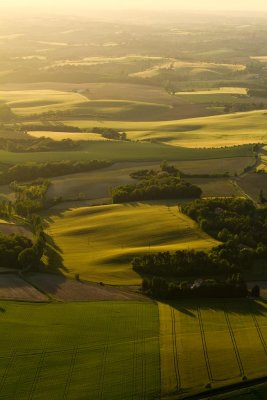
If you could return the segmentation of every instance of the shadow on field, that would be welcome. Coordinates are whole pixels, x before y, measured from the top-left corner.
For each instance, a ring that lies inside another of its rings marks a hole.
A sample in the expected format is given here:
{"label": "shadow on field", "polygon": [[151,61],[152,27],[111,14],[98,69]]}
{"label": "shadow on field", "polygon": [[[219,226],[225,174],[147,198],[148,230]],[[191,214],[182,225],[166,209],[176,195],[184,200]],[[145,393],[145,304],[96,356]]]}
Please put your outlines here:
{"label": "shadow on field", "polygon": [[267,316],[267,300],[262,298],[258,301],[251,299],[244,299],[235,298],[231,299],[192,299],[175,301],[164,302],[176,310],[193,318],[197,318],[197,313],[196,313],[198,309],[205,311],[220,311],[234,314],[247,315],[251,314],[261,316]]}
{"label": "shadow on field", "polygon": [[47,235],[46,234],[46,239],[47,241],[45,249],[45,255],[47,258],[47,267],[53,270],[58,273],[62,273],[62,271],[68,272],[68,270],[64,265],[62,254],[62,251],[57,245],[51,236]]}

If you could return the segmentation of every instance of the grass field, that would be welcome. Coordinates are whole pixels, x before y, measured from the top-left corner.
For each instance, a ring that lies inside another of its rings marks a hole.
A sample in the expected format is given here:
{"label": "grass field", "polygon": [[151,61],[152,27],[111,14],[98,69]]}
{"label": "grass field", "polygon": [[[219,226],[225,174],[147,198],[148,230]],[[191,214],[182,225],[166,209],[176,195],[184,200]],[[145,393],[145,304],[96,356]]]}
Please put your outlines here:
{"label": "grass field", "polygon": [[14,164],[32,162],[42,162],[68,160],[72,161],[91,160],[99,159],[99,160],[122,161],[151,161],[174,160],[178,161],[193,160],[201,160],[225,158],[244,157],[250,157],[252,154],[251,146],[244,146],[224,148],[204,149],[195,149],[170,146],[162,144],[152,143],[112,141],[92,141],[83,145],[81,150],[71,151],[45,152],[16,153],[0,150],[0,157],[1,163]]}
{"label": "grass field", "polygon": [[153,139],[176,146],[193,147],[214,147],[237,145],[248,143],[266,143],[267,139],[266,126],[267,114],[266,110],[229,114],[179,120],[161,121],[139,122],[83,120],[73,119],[69,121],[61,121],[74,126],[91,129],[95,126],[107,127],[119,129],[126,131],[130,139],[137,140],[142,140]]}
{"label": "grass field", "polygon": [[[241,382],[245,375],[248,379],[266,375],[267,362],[267,306],[265,301],[256,302],[251,300],[228,300],[224,301],[196,300],[178,302],[171,305],[159,304],[160,318],[160,332],[162,393],[165,395],[176,392],[181,399],[187,395],[202,391],[209,385],[213,388],[224,386],[231,383]],[[228,398],[221,396],[222,400]]]}
{"label": "grass field", "polygon": [[103,282],[111,284],[135,285],[141,283],[141,277],[132,270],[130,260],[136,255],[151,252],[184,249],[208,249],[213,247],[218,243],[200,230],[193,221],[178,211],[178,206],[172,203],[167,204],[153,203],[137,203],[88,207],[66,211],[58,215],[50,216],[47,232],[52,238],[54,246],[49,248],[47,263],[52,267],[56,267],[66,274],[74,274],[79,273],[82,279],[98,282]]}
{"label": "grass field", "polygon": [[30,304],[7,302],[1,302],[0,325],[0,377],[1,381],[0,396],[3,400],[49,399],[54,400],[64,399],[73,400],[114,400],[121,399],[138,400],[142,399],[151,400],[157,398],[160,391],[160,377],[157,306],[150,302],[113,302],[54,304]]}

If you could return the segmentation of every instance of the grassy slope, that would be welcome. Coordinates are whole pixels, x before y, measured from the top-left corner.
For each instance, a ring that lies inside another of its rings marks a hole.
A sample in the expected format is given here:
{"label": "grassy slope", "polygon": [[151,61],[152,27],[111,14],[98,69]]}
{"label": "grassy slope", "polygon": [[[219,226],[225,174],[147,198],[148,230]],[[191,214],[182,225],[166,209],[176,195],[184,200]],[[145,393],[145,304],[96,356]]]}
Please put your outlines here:
{"label": "grassy slope", "polygon": [[267,142],[266,125],[267,115],[265,110],[261,111],[255,111],[216,116],[186,119],[186,120],[139,122],[105,121],[74,120],[65,122],[75,126],[81,127],[92,128],[95,126],[103,126],[120,129],[127,131],[129,138],[142,140],[152,138],[177,146],[194,147],[230,146],[245,143]]}
{"label": "grassy slope", "polygon": [[137,303],[133,302],[113,302],[54,304],[43,305],[39,304],[7,303],[2,302],[0,333],[1,338],[0,347],[1,356],[0,361],[1,399],[47,399],[56,400],[66,398],[70,400],[94,400],[98,398],[105,400],[130,399],[152,399],[156,397],[160,389],[158,332],[158,315],[157,306],[148,302]]}
{"label": "grassy slope", "polygon": [[174,251],[180,249],[207,249],[215,246],[217,242],[201,231],[194,222],[179,212],[177,206],[170,202],[170,205],[158,203],[132,203],[130,204],[88,207],[67,211],[60,215],[50,217],[50,224],[47,231],[61,251],[57,256],[63,258],[63,262],[69,274],[79,273],[82,279],[99,282],[100,281],[111,284],[140,284],[141,277],[132,270],[130,262],[133,256],[151,251]]}
{"label": "grassy slope", "polygon": [[38,162],[69,160],[83,160],[102,159],[114,161],[140,161],[185,160],[198,160],[239,157],[247,157],[251,156],[251,146],[245,146],[215,149],[190,149],[151,143],[119,142],[100,141],[96,142],[92,142],[83,145],[83,150],[79,151],[44,152],[24,153],[16,153],[0,150],[0,159],[2,163],[17,164],[15,163]]}
{"label": "grassy slope", "polygon": [[205,390],[205,386],[210,383],[213,388],[220,387],[236,382],[241,382],[244,375],[249,379],[265,375],[267,364],[266,352],[267,326],[266,320],[267,312],[266,302],[254,302],[250,300],[232,300],[223,301],[200,300],[196,301],[185,301],[176,303],[171,306],[163,304],[159,304],[161,327],[161,352],[162,374],[162,389],[165,394],[173,392],[179,392],[182,399],[183,395]]}
{"label": "grassy slope", "polygon": [[71,92],[67,92],[52,90],[18,90],[14,91],[0,91],[0,100],[7,103],[11,108],[14,113],[23,116],[27,116],[35,114],[40,114],[45,113],[51,111],[61,111],[70,110],[78,104],[85,103],[88,101],[87,98],[77,93]]}

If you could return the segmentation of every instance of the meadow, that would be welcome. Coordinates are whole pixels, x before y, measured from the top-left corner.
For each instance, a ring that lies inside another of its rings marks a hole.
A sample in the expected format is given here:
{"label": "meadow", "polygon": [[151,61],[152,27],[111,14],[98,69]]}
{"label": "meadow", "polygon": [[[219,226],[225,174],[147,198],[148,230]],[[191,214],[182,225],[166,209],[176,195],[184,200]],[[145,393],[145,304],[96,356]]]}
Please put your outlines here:
{"label": "meadow", "polygon": [[152,203],[134,203],[118,205],[110,205],[87,207],[67,210],[55,215],[49,215],[48,220],[47,234],[52,238],[45,261],[50,268],[57,269],[67,275],[79,274],[82,279],[90,281],[121,285],[137,285],[141,283],[141,277],[131,269],[131,260],[135,255],[152,252],[165,251],[174,251],[180,249],[209,249],[217,245],[216,241],[201,231],[193,221],[179,212],[177,205],[172,202],[165,203],[150,202]]}
{"label": "meadow", "polygon": [[151,302],[103,302],[56,304],[42,304],[5,302],[1,301],[0,348],[0,377],[1,381],[0,394],[1,399],[52,399],[50,400],[67,399],[71,400],[120,399],[141,399],[151,400],[157,398],[160,392],[159,342],[158,333],[158,313],[157,306]]}

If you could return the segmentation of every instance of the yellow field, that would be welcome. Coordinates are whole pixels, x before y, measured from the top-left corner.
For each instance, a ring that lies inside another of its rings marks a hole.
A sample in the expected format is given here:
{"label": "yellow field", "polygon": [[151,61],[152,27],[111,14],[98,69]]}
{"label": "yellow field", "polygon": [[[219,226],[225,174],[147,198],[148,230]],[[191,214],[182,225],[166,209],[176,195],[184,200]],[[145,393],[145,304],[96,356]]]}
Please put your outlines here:
{"label": "yellow field", "polygon": [[14,113],[20,115],[25,115],[40,114],[51,111],[60,111],[68,109],[71,109],[74,105],[83,103],[88,101],[88,99],[80,94],[72,92],[67,92],[52,90],[13,90],[11,91],[0,91],[0,101],[7,103],[11,108]]}
{"label": "yellow field", "polygon": [[247,95],[247,90],[246,88],[238,87],[221,87],[221,88],[206,90],[185,92],[177,92],[174,94],[179,95],[195,95],[193,94],[199,95],[203,95],[208,94],[206,95],[217,94],[232,94]]}
{"label": "yellow field", "polygon": [[170,145],[195,148],[206,147],[220,147],[229,146],[252,143],[267,143],[266,123],[267,119],[266,110],[241,113],[206,117],[184,119],[186,120],[154,121],[147,122],[107,121],[103,122],[87,120],[77,120],[65,121],[65,123],[82,128],[92,128],[95,126],[107,127],[119,129],[126,131],[129,138],[133,140],[148,140],[153,139]]}
{"label": "yellow field", "polygon": [[130,203],[132,204],[97,206],[73,209],[54,216],[49,216],[49,225],[46,231],[52,238],[55,245],[54,249],[50,248],[50,254],[46,262],[52,266],[62,268],[62,272],[73,275],[79,273],[81,278],[86,280],[114,284],[140,284],[141,278],[132,270],[130,261],[134,255],[152,252],[185,249],[209,249],[215,246],[217,242],[201,231],[193,221],[179,212],[177,205],[157,203]]}
{"label": "yellow field", "polygon": [[253,56],[249,57],[253,60],[256,60],[260,62],[265,62],[263,63],[267,62],[267,57],[266,55],[264,56]]}
{"label": "yellow field", "polygon": [[251,300],[207,300],[200,299],[196,300],[183,300],[170,304],[159,304],[160,324],[161,372],[162,395],[174,393],[182,398],[187,395],[203,391],[210,385],[211,388],[221,387],[236,382],[241,382],[245,376],[249,379],[265,375],[267,364],[267,329],[266,320],[267,310],[265,302],[255,302]]}
{"label": "yellow field", "polygon": [[161,59],[160,63],[154,66],[143,71],[130,74],[129,76],[143,78],[150,78],[158,75],[161,70],[169,69],[170,70],[187,69],[193,72],[197,73],[204,70],[215,71],[219,70],[242,71],[246,69],[246,66],[241,64],[222,64],[202,62],[195,62],[179,61],[175,59],[169,58]]}
{"label": "yellow field", "polygon": [[93,133],[67,132],[44,131],[30,131],[29,134],[34,137],[38,138],[43,137],[47,137],[57,141],[60,141],[65,139],[80,140],[104,141],[108,140],[100,135],[100,134]]}

